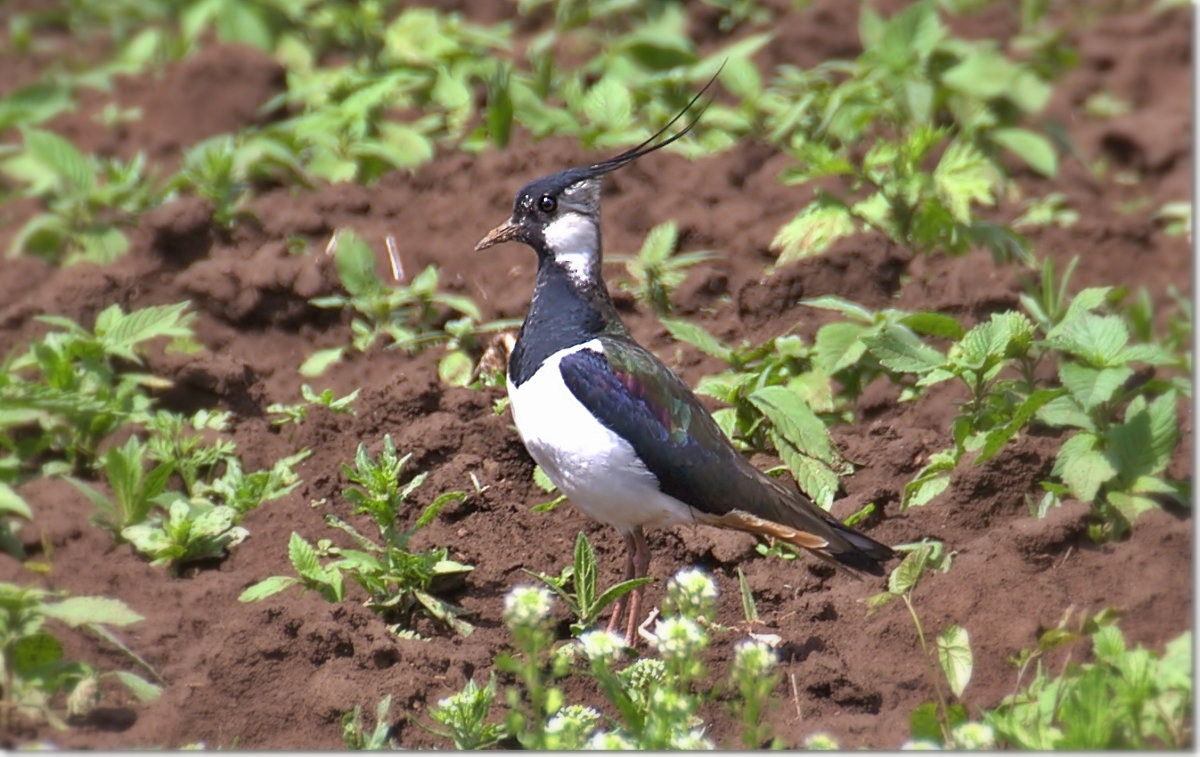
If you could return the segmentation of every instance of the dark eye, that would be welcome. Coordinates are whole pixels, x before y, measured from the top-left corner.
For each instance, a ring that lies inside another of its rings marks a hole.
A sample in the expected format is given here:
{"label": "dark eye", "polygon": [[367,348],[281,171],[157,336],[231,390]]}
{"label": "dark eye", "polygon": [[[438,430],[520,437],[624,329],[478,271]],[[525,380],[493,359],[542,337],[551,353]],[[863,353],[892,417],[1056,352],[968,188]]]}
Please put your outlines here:
{"label": "dark eye", "polygon": [[538,208],[544,213],[553,213],[557,207],[557,202],[555,198],[549,195],[542,195],[538,201]]}

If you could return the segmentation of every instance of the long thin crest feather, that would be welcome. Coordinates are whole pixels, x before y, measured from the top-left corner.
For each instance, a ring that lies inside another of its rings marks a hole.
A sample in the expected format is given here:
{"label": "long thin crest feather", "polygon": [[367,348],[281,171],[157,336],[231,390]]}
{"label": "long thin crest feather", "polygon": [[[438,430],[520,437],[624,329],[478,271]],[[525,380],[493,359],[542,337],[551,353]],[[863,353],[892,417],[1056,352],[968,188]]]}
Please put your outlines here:
{"label": "long thin crest feather", "polygon": [[715,74],[669,122],[643,142],[632,148],[609,159],[588,166],[581,171],[593,176],[604,175],[632,162],[643,156],[667,146],[689,133],[698,123],[712,101],[705,103],[685,125],[679,132],[660,142],[654,143],[685,115],[690,111],[716,80],[724,66],[724,62]]}

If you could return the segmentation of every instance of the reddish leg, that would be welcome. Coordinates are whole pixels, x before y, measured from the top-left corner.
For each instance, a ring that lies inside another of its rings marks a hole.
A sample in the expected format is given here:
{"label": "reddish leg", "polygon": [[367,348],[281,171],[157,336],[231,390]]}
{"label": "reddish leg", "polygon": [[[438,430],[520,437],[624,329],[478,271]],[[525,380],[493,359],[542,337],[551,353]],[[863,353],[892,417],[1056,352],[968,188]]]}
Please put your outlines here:
{"label": "reddish leg", "polygon": [[[625,581],[633,578],[635,574],[635,557],[636,545],[634,537],[631,532],[630,534],[622,534],[626,545]],[[624,594],[614,602],[612,614],[607,629],[609,633],[614,633],[619,626],[621,618],[627,607],[630,594]]]}
{"label": "reddish leg", "polygon": [[[650,558],[648,546],[642,528],[638,525],[626,539],[631,551],[630,563],[633,565],[632,578],[645,577],[648,573]],[[625,637],[626,646],[635,646],[637,638],[635,634],[640,621],[640,607],[643,587],[639,586],[629,594],[628,618]]]}

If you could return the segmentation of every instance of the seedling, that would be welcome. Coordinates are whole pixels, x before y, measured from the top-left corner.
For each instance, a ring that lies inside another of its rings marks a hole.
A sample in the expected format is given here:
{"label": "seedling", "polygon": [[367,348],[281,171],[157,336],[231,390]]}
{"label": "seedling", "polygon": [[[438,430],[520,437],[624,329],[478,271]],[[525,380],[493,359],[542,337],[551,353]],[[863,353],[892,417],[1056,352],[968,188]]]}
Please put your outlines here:
{"label": "seedling", "polygon": [[145,466],[147,446],[136,435],[130,436],[124,445],[109,447],[100,462],[114,496],[110,499],[86,482],[69,476],[69,481],[93,502],[99,512],[91,519],[94,524],[107,529],[119,537],[127,528],[143,523],[149,515],[157,497],[164,492],[173,469],[170,463],[159,463],[147,472]]}
{"label": "seedling", "polygon": [[267,408],[267,412],[280,415],[272,420],[272,425],[280,426],[292,423],[298,424],[304,421],[307,416],[308,408],[312,406],[324,406],[331,412],[335,414],[356,414],[353,404],[361,391],[361,387],[338,399],[332,388],[327,388],[318,395],[307,383],[301,385],[301,392],[304,402],[291,405],[285,405],[281,403],[274,403]]}
{"label": "seedling", "polygon": [[[368,515],[379,530],[379,542],[373,541],[336,515],[326,515],[327,523],[351,536],[358,549],[339,548],[322,539],[315,547],[295,532],[289,542],[289,557],[298,576],[273,576],[246,589],[238,599],[245,602],[261,600],[296,584],[318,591],[327,601],[338,602],[344,600],[346,575],[368,593],[366,605],[390,620],[396,633],[411,628],[414,614],[419,610],[466,636],[474,627],[460,617],[466,611],[432,594],[474,568],[448,559],[448,548],[440,547],[418,552],[409,551],[408,544],[413,535],[430,523],[447,504],[464,500],[467,494],[457,491],[443,493],[426,507],[407,530],[400,526],[400,514],[409,496],[427,479],[429,473],[420,473],[401,485],[402,472],[412,455],[399,456],[389,434],[377,461],[369,456],[365,443],[358,446],[354,468],[343,464],[343,472],[354,485],[343,490],[343,497],[353,506],[355,515]],[[330,560],[322,566],[322,557]]]}
{"label": "seedling", "polygon": [[1027,259],[1028,240],[1013,231],[978,219],[974,208],[993,205],[1004,195],[1007,177],[1000,153],[1012,154],[1043,176],[1055,176],[1058,160],[1049,139],[1020,125],[1021,116],[1039,113],[1050,96],[1050,86],[1037,66],[1005,58],[993,40],[971,41],[951,36],[932,2],[916,2],[885,20],[868,6],[861,10],[859,29],[864,52],[854,61],[829,61],[809,71],[784,66],[762,101],[770,137],[795,157],[799,165],[783,174],[784,183],[807,183],[827,177],[845,177],[845,191],[816,190],[815,199],[777,233],[771,246],[780,252],[779,263],[821,253],[839,238],[871,228],[916,251],[960,254],[975,246],[985,246],[999,259]]}
{"label": "seedling", "polygon": [[670,294],[685,278],[687,269],[713,256],[710,251],[697,251],[677,254],[678,230],[674,221],[668,221],[650,229],[637,256],[610,256],[613,261],[624,261],[627,273],[633,281],[631,286],[625,285],[637,298],[660,316],[666,316],[671,310]]}
{"label": "seedling", "polygon": [[388,694],[381,699],[376,707],[374,728],[368,734],[360,705],[356,705],[353,710],[344,714],[342,718],[342,731],[343,741],[347,749],[376,751],[388,748],[397,748],[394,740],[391,736],[391,727],[389,723],[389,714],[393,695]]}
{"label": "seedling", "polygon": [[[1123,635],[1110,618],[1085,632],[1091,639],[1095,661],[1081,664],[1068,660],[1059,676],[1051,678],[1038,660],[1033,680],[1005,699],[995,710],[984,713],[983,721],[994,729],[998,740],[1021,749],[1126,749],[1181,748],[1190,741],[1190,716],[1192,708],[1192,633],[1186,632],[1166,644],[1165,653],[1158,655],[1140,645],[1129,650]],[[1078,635],[1060,628],[1047,631],[1039,640],[1039,650],[1070,642]]]}
{"label": "seedling", "polygon": [[598,594],[597,567],[595,553],[585,533],[580,531],[575,544],[573,565],[564,568],[558,578],[526,571],[546,585],[565,602],[576,619],[571,625],[571,633],[577,636],[596,623],[606,608],[622,596],[650,581],[648,576],[620,582]]}
{"label": "seedling", "polygon": [[[43,473],[81,472],[93,461],[97,444],[124,423],[147,420],[152,401],[146,390],[169,387],[171,383],[160,377],[124,370],[129,364],[141,365],[146,343],[159,338],[171,338],[173,344],[186,348],[192,344],[191,313],[186,313],[187,301],[171,305],[151,307],[125,314],[118,305],[109,306],[98,315],[92,332],[60,316],[38,316],[40,320],[60,329],[33,343],[25,353],[7,358],[0,379],[0,447],[17,452],[20,459],[32,459],[49,454],[52,459],[43,465]],[[30,426],[40,429],[38,434],[26,433]]]}
{"label": "seedling", "polygon": [[26,127],[23,132],[25,151],[0,164],[0,170],[28,186],[28,192],[47,201],[48,210],[31,218],[13,237],[8,254],[30,253],[52,262],[68,264],[82,260],[100,263],[109,262],[124,254],[128,247],[128,240],[120,227],[137,214],[159,202],[160,197],[143,175],[144,160],[140,155],[129,163],[83,155],[72,143],[54,133]]}
{"label": "seedling", "polygon": [[[955,698],[960,698],[971,677],[973,666],[973,658],[966,629],[956,625],[946,627],[935,640],[935,650],[930,649],[923,626],[912,602],[912,593],[921,577],[930,570],[949,571],[954,552],[946,553],[940,542],[926,540],[915,544],[897,545],[895,550],[909,553],[889,576],[887,590],[867,599],[868,612],[873,612],[899,597],[903,600],[916,629],[922,653],[928,665],[928,672],[936,693],[936,701],[922,704],[910,716],[910,730],[914,739],[925,739],[949,745],[953,730],[969,718],[963,704],[950,702],[943,688],[943,678]],[[933,664],[936,650],[937,667]]]}
{"label": "seedling", "polygon": [[157,698],[161,688],[128,671],[100,673],[87,663],[66,661],[61,641],[45,627],[47,619],[63,623],[71,627],[92,630],[107,638],[111,637],[103,626],[125,626],[139,621],[143,618],[118,600],[101,597],[70,597],[30,587],[21,587],[0,582],[0,673],[4,693],[0,701],[0,730],[11,734],[14,715],[47,720],[54,728],[65,729],[67,724],[58,713],[60,693],[69,693],[70,714],[86,714],[99,694],[98,682],[101,677],[115,677],[142,701]]}
{"label": "seedling", "polygon": [[[438,271],[431,265],[406,284],[385,284],[375,272],[375,257],[369,246],[352,232],[342,231],[335,235],[335,259],[340,281],[346,294],[315,298],[311,303],[320,308],[348,308],[356,314],[351,319],[352,347],[365,352],[381,338],[386,338],[391,346],[414,352],[434,343],[453,340],[452,356],[472,341],[475,335],[511,327],[508,321],[478,325],[482,318],[477,306],[469,298],[438,291]],[[304,375],[318,375],[343,355],[344,346],[314,352],[299,370]],[[438,327],[445,309],[460,314],[463,318],[453,322],[453,333]],[[454,377],[470,375],[459,365],[439,370]]]}
{"label": "seedling", "polygon": [[501,723],[485,723],[498,690],[494,672],[491,672],[486,686],[480,688],[473,680],[469,680],[462,690],[438,701],[437,705],[429,708],[430,717],[444,728],[426,728],[432,732],[452,741],[457,750],[483,749],[493,746],[506,736],[507,732]]}

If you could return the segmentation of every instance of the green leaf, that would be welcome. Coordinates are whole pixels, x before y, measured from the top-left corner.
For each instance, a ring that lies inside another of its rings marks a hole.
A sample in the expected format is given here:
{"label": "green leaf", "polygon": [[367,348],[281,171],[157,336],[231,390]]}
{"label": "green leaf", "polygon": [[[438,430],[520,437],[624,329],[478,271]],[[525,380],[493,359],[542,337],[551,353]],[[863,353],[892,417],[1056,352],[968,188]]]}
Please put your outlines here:
{"label": "green leaf", "polygon": [[62,644],[51,634],[43,630],[16,638],[7,651],[11,658],[14,673],[21,677],[37,674],[38,670],[60,661],[63,657]]}
{"label": "green leaf", "polygon": [[1051,346],[1073,355],[1096,367],[1120,365],[1122,353],[1129,339],[1128,329],[1123,319],[1116,315],[1104,316],[1086,312],[1074,317],[1067,317],[1047,334],[1046,342]]}
{"label": "green leaf", "polygon": [[964,336],[965,330],[959,322],[951,316],[941,313],[923,311],[904,315],[898,319],[900,323],[919,333],[957,340]]}
{"label": "green leaf", "polygon": [[833,466],[841,464],[841,458],[834,448],[826,426],[821,420],[796,393],[783,386],[766,386],[751,393],[748,399],[771,423],[779,434],[803,453]]}
{"label": "green leaf", "polygon": [[944,364],[945,358],[940,352],[924,343],[910,329],[897,325],[888,325],[876,333],[867,335],[863,339],[869,349],[887,369],[898,372],[923,374],[940,367]]}
{"label": "green leaf", "polygon": [[996,168],[981,152],[967,142],[955,140],[945,151],[933,173],[934,185],[939,198],[956,221],[967,225],[971,220],[971,206],[972,202],[991,206],[994,201],[993,190],[1000,184],[1000,177]]}
{"label": "green leaf", "polygon": [[905,556],[904,560],[890,573],[888,581],[888,591],[894,595],[902,595],[912,590],[924,572],[930,555],[933,549],[932,545],[922,545]]}
{"label": "green leaf", "polygon": [[867,332],[866,327],[856,323],[840,321],[827,324],[818,331],[814,340],[813,365],[828,376],[857,363],[867,349],[861,337]]}
{"label": "green leaf", "polygon": [[332,365],[338,362],[342,357],[346,348],[344,346],[315,350],[302,364],[297,371],[302,375],[308,377],[314,377],[320,375]]}
{"label": "green leaf", "polygon": [[87,624],[101,624],[123,626],[142,621],[143,617],[131,609],[122,601],[105,597],[83,596],[67,598],[56,603],[43,604],[43,611],[46,616],[55,618],[75,627]]}
{"label": "green leaf", "polygon": [[1011,419],[1003,425],[989,431],[974,464],[979,464],[991,458],[1028,423],[1031,418],[1049,402],[1061,396],[1063,389],[1039,389],[1030,394],[1013,412]]}
{"label": "green leaf", "polygon": [[835,240],[857,232],[857,225],[846,205],[828,195],[820,194],[816,199],[790,221],[780,228],[770,244],[770,248],[779,252],[778,265],[817,255],[825,251]]}
{"label": "green leaf", "polygon": [[111,674],[124,684],[137,699],[142,702],[148,702],[157,699],[162,693],[162,687],[150,682],[131,672],[117,670]]}
{"label": "green leaf", "polygon": [[1000,146],[1015,154],[1036,171],[1047,177],[1054,177],[1057,172],[1057,156],[1051,142],[1044,136],[1023,128],[999,128],[988,132],[988,138]]}
{"label": "green leaf", "polygon": [[1077,363],[1064,361],[1059,364],[1058,375],[1064,386],[1084,411],[1089,411],[1111,400],[1133,374],[1133,370],[1127,366],[1121,366],[1105,368],[1097,368]]}
{"label": "green leaf", "polygon": [[459,350],[454,350],[444,355],[438,364],[439,379],[444,383],[451,386],[465,386],[469,384],[474,371],[474,366],[470,356]]}
{"label": "green leaf", "polygon": [[1096,436],[1087,432],[1080,432],[1066,441],[1060,450],[1051,473],[1059,476],[1070,489],[1073,496],[1083,502],[1093,502],[1101,486],[1116,476],[1118,472],[1104,453],[1096,448]]}
{"label": "green leaf", "polygon": [[608,75],[603,77],[590,88],[584,98],[583,105],[584,113],[590,122],[603,128],[608,131],[616,131],[626,127],[632,122],[632,99],[628,85],[618,80],[616,76]]}
{"label": "green leaf", "polygon": [[727,363],[732,362],[733,350],[723,344],[702,327],[692,322],[663,317],[659,320],[675,340],[690,344],[706,354],[716,357]]}
{"label": "green leaf", "polygon": [[937,656],[941,667],[952,692],[957,697],[961,697],[964,689],[969,682],[973,671],[973,658],[967,631],[962,626],[952,625],[944,629],[936,640]]}
{"label": "green leaf", "polygon": [[33,518],[32,512],[27,502],[8,484],[0,482],[0,515],[14,515],[29,519]]}
{"label": "green leaf", "polygon": [[244,602],[261,601],[300,582],[298,578],[287,576],[272,576],[248,587],[238,597],[239,601]]}
{"label": "green leaf", "polygon": [[943,738],[938,713],[937,704],[933,702],[925,702],[914,709],[909,718],[910,736],[913,740],[926,741],[936,744],[941,744]]}
{"label": "green leaf", "polygon": [[326,572],[321,568],[314,548],[305,539],[293,531],[289,539],[288,554],[291,562],[297,573],[306,579],[319,582],[326,582],[328,578]]}
{"label": "green leaf", "polygon": [[38,129],[28,128],[22,130],[26,150],[40,163],[54,171],[63,181],[67,190],[78,197],[86,197],[93,189],[95,172],[91,163],[71,142],[51,132]]}
{"label": "green leaf", "polygon": [[375,272],[376,260],[375,255],[371,248],[354,232],[346,229],[337,229],[336,236],[335,262],[341,284],[349,294],[355,297],[369,296],[382,290],[384,285]]}

